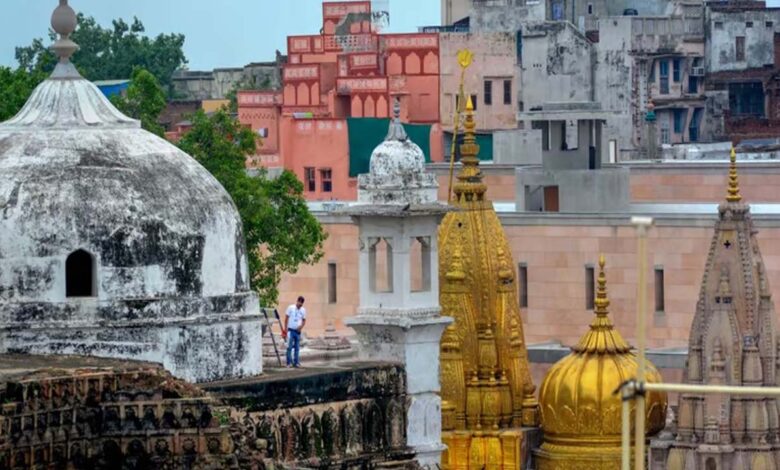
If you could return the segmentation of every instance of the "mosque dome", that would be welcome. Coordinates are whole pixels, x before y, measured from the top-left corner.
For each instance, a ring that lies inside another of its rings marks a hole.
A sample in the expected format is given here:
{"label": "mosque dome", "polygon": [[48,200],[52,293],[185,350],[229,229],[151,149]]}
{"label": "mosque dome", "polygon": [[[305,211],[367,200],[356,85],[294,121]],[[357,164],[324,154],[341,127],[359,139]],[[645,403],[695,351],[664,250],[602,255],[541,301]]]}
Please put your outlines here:
{"label": "mosque dome", "polygon": [[359,192],[358,197],[361,202],[381,204],[435,204],[438,185],[434,175],[425,170],[425,156],[421,148],[408,137],[400,120],[400,105],[397,100],[394,105],[394,117],[390,122],[387,138],[374,149],[370,158],[369,173],[365,175],[359,175]]}
{"label": "mosque dome", "polygon": [[[606,281],[604,270],[605,261],[603,255],[599,261],[600,268],[595,309],[596,316],[588,331],[572,349],[572,353],[558,362],[549,370],[540,388],[541,419],[544,439],[541,447],[537,452],[540,470],[559,468],[562,463],[569,465],[591,463],[592,468],[615,469],[620,468],[621,424],[621,413],[622,403],[620,394],[614,393],[624,381],[636,377],[638,366],[636,359],[629,346],[612,324],[608,316],[609,300],[607,296]],[[667,403],[666,393],[648,392],[646,398],[647,435],[655,435],[665,426]],[[661,383],[661,376],[649,360],[646,365],[646,380],[650,383]]]}
{"label": "mosque dome", "polygon": [[172,144],[140,128],[140,123],[121,114],[92,83],[82,78],[68,59],[77,47],[68,37],[75,27],[75,12],[62,0],[51,21],[61,37],[52,48],[61,58],[52,76],[38,87],[16,117],[0,124],[0,313],[3,320],[2,350],[11,352],[88,354],[159,361],[175,374],[188,380],[205,380],[259,372],[244,341],[253,334],[242,321],[258,315],[257,297],[250,292],[246,251],[240,217],[229,195],[206,169]]}

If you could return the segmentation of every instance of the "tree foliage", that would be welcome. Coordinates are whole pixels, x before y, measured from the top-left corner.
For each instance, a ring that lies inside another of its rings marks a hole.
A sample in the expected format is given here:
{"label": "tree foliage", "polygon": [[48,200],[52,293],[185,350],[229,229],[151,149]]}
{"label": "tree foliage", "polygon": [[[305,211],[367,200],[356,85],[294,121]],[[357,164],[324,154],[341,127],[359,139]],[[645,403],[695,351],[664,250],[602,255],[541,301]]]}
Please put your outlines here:
{"label": "tree foliage", "polygon": [[245,157],[255,152],[256,145],[255,133],[241,125],[223,110],[208,116],[201,111],[192,117],[193,127],[179,142],[180,148],[194,157],[218,179],[232,197],[240,213],[247,245],[252,288],[259,294],[263,305],[275,305],[278,301],[278,285],[284,273],[295,273],[301,264],[314,264],[323,257],[323,245],[326,235],[318,221],[309,211],[303,196],[303,185],[294,174],[286,170],[275,178],[270,178],[263,169],[258,177],[248,176],[245,170]]}
{"label": "tree foliage", "polygon": [[[183,50],[185,38],[183,34],[161,34],[152,39],[144,34],[145,28],[142,22],[135,17],[130,25],[121,19],[113,20],[111,28],[102,28],[93,17],[78,14],[78,29],[70,36],[80,47],[71,59],[84,77],[91,81],[129,78],[136,67],[144,68],[157,78],[164,88],[169,88],[174,71],[187,63]],[[16,58],[20,66],[28,71],[40,70],[51,72],[56,64],[56,59],[53,53],[46,47],[41,39],[35,39],[28,47],[16,47]],[[57,37],[51,30],[49,34],[53,42]]]}
{"label": "tree foliage", "polygon": [[161,137],[164,135],[164,129],[158,122],[158,118],[166,106],[166,97],[156,77],[143,68],[136,68],[133,73],[131,82],[128,87],[126,96],[116,95],[111,98],[112,103],[125,114],[133,118],[140,120],[143,128]]}
{"label": "tree foliage", "polygon": [[20,68],[15,70],[5,67],[0,67],[0,122],[4,121],[11,118],[19,111],[28,99],[36,86],[46,78],[47,74],[37,70],[29,71]]}

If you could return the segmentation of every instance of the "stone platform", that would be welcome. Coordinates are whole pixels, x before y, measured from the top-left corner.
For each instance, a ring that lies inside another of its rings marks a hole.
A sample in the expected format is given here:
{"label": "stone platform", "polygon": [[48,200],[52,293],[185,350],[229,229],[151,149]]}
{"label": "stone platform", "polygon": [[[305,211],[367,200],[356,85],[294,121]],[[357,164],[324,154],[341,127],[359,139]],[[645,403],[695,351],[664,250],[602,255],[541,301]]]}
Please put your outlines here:
{"label": "stone platform", "polygon": [[263,376],[195,385],[177,379],[156,363],[74,356],[0,355],[0,469],[25,468],[172,468],[234,469],[275,468],[381,468],[418,469],[406,442],[406,416],[405,371],[401,365],[385,363],[350,363],[301,369],[270,369]]}

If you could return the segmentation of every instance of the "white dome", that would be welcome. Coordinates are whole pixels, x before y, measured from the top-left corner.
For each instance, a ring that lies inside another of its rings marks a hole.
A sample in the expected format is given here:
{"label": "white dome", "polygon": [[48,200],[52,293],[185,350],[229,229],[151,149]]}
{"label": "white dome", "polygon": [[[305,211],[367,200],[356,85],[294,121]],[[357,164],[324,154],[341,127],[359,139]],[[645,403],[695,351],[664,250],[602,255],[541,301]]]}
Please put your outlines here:
{"label": "white dome", "polygon": [[[60,62],[51,78],[40,85],[17,116],[0,125],[0,315],[6,336],[2,344],[7,351],[42,353],[79,353],[159,361],[180,377],[192,380],[205,380],[256,372],[250,352],[243,343],[253,333],[237,320],[240,316],[257,316],[257,299],[249,290],[247,261],[240,217],[229,195],[206,169],[172,144],[141,129],[139,123],[119,113],[94,85],[80,77],[72,65]],[[69,257],[78,252],[93,263],[71,272]],[[80,281],[82,292],[71,287]]]}

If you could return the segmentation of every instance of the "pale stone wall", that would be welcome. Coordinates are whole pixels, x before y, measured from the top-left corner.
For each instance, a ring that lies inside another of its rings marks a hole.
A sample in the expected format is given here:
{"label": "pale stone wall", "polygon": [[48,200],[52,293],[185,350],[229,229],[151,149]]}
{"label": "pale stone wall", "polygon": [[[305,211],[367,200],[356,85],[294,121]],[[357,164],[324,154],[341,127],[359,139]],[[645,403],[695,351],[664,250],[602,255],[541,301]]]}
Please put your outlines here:
{"label": "pale stone wall", "polygon": [[[636,236],[625,215],[608,218],[523,216],[518,214],[501,214],[515,263],[527,263],[529,306],[522,309],[527,343],[537,343],[557,340],[566,345],[575,344],[591,320],[593,313],[585,309],[585,265],[596,263],[600,252],[606,256],[612,319],[629,342],[634,342],[636,293]],[[713,215],[693,217],[682,215],[660,219],[649,235],[649,267],[663,267],[665,282],[665,311],[661,314],[654,313],[654,275],[648,272],[648,290],[651,327],[648,332],[649,347],[677,347],[686,346],[715,219]],[[342,324],[344,319],[355,314],[358,305],[357,280],[357,230],[347,219],[328,216],[322,219],[330,236],[325,245],[326,255],[318,265],[304,268],[295,276],[286,276],[280,288],[284,302],[292,302],[298,294],[306,296],[309,315],[306,335],[315,336],[322,334],[327,319],[332,319],[341,333],[354,334]],[[780,297],[780,222],[758,216],[759,241],[775,298]],[[338,303],[327,305],[327,260],[338,262]]]}

